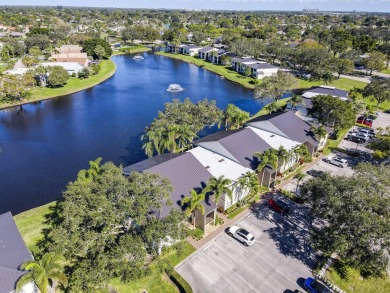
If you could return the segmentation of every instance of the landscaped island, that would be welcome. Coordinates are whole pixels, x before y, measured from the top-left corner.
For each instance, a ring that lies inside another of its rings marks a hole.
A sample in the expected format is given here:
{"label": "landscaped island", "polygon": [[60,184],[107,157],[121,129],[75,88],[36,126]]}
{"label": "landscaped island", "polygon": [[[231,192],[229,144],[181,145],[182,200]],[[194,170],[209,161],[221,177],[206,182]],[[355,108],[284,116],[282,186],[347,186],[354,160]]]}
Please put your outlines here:
{"label": "landscaped island", "polygon": [[52,88],[46,87],[37,87],[31,90],[31,96],[20,101],[11,103],[3,102],[0,103],[0,109],[12,107],[42,100],[53,98],[70,94],[84,90],[92,87],[104,81],[113,76],[116,70],[116,64],[111,60],[104,60],[100,62],[101,68],[99,73],[95,75],[91,75],[88,79],[82,79],[75,77],[71,77],[65,85],[61,87]]}

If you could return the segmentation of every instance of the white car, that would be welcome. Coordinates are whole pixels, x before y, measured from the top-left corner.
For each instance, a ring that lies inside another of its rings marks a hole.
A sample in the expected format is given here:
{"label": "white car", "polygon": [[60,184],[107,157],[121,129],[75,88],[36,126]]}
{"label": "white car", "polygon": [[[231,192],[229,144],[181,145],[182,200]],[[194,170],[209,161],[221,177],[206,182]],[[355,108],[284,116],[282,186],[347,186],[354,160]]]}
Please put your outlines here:
{"label": "white car", "polygon": [[331,164],[335,165],[341,168],[348,166],[348,161],[342,158],[335,156],[337,157],[332,157],[324,158],[324,161]]}
{"label": "white car", "polygon": [[250,246],[255,242],[254,235],[251,234],[251,233],[244,229],[237,226],[234,226],[230,227],[227,233],[231,236],[235,238],[241,242],[246,246]]}

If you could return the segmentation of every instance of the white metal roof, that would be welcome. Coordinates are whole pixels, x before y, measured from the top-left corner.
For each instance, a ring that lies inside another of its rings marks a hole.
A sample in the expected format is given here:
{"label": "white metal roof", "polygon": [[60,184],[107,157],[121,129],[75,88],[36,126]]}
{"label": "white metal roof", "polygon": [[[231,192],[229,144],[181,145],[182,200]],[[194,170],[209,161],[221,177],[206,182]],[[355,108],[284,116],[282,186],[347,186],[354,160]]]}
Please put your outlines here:
{"label": "white metal roof", "polygon": [[70,71],[77,71],[82,69],[83,67],[77,62],[45,62],[47,63],[42,63],[39,65],[46,66],[60,66],[64,68],[65,70]]}
{"label": "white metal roof", "polygon": [[273,148],[278,150],[280,146],[282,146],[288,151],[289,151],[296,147],[300,145],[300,143],[296,141],[290,139],[271,132],[257,128],[249,126],[246,128],[250,128],[268,144]]}
{"label": "white metal roof", "polygon": [[198,161],[215,177],[219,177],[223,175],[224,177],[229,179],[235,181],[244,174],[249,171],[253,172],[252,170],[241,165],[225,157],[201,147],[196,147],[190,150],[189,150]]}

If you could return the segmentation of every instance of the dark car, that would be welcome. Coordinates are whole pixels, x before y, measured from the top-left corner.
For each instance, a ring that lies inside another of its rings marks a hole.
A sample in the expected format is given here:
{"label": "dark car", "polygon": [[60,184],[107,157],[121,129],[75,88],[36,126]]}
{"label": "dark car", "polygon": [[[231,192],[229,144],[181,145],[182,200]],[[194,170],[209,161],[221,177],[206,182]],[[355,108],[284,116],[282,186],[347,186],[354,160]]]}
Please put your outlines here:
{"label": "dark car", "polygon": [[390,114],[390,109],[389,109],[385,111],[383,112],[389,114]]}
{"label": "dark car", "polygon": [[314,177],[323,177],[325,174],[325,172],[318,170],[317,170],[311,169],[313,170],[308,170],[306,173],[311,176]]}
{"label": "dark car", "polygon": [[367,141],[364,137],[349,135],[346,138],[346,140],[352,141],[357,143],[360,144],[365,143]]}
{"label": "dark car", "polygon": [[270,199],[269,199],[267,203],[268,207],[274,210],[279,213],[284,214],[286,214],[290,212],[290,208],[289,208],[288,204],[280,200]]}
{"label": "dark car", "polygon": [[304,283],[304,287],[308,292],[313,293],[330,293],[331,291],[327,286],[317,280],[314,279],[310,277],[306,279]]}

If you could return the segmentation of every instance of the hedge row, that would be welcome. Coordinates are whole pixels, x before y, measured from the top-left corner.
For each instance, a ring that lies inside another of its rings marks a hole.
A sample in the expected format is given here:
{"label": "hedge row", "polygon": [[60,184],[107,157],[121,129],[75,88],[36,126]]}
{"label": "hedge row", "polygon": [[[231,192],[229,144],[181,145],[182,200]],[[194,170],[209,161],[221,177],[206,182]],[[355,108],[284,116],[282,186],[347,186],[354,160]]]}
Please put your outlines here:
{"label": "hedge row", "polygon": [[175,271],[173,270],[170,274],[169,278],[171,279],[174,284],[178,287],[180,293],[191,293],[193,292],[191,287],[183,277]]}

